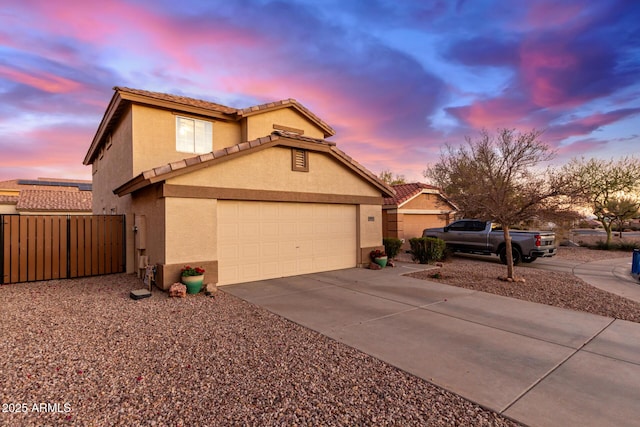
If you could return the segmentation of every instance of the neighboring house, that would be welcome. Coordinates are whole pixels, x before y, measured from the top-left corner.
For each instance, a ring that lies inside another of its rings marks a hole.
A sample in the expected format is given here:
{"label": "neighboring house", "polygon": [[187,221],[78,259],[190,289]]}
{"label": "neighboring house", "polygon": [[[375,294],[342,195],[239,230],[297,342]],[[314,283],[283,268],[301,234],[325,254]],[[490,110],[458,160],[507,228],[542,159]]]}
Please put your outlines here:
{"label": "neighboring house", "polygon": [[351,267],[368,264],[368,253],[382,244],[382,197],[393,196],[393,190],[326,139],[335,133],[331,127],[295,100],[291,99],[240,109],[191,98],[128,88],[117,87],[84,160],[93,167],[93,212],[125,214],[127,223],[127,272],[135,272],[147,260],[158,267],[156,281],[164,290],[178,280],[181,268],[186,264],[205,267],[205,282],[228,284]]}
{"label": "neighboring house", "polygon": [[445,198],[436,187],[421,183],[392,185],[396,196],[384,198],[383,215],[383,236],[402,239],[406,241],[404,247],[408,246],[408,240],[415,237],[421,237],[423,229],[433,227],[443,227],[452,221],[457,210],[454,204]]}
{"label": "neighboring house", "polygon": [[0,181],[0,214],[15,214],[26,215],[30,214],[47,215],[87,215],[92,213],[92,202],[91,181],[83,181],[47,178],[40,178],[36,180],[19,179],[6,181]]}

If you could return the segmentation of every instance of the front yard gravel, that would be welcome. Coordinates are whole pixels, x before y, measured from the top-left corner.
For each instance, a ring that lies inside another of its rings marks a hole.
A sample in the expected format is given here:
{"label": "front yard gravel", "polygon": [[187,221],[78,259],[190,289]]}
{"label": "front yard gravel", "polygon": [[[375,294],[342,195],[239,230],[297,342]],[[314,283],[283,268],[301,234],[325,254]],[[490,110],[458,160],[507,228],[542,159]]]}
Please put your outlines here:
{"label": "front yard gravel", "polygon": [[129,291],[141,287],[141,282],[132,276],[122,274],[79,279],[30,283],[0,286],[2,340],[0,346],[1,405],[0,426],[107,426],[348,425],[514,426],[518,424],[376,359],[220,291],[213,299],[202,294],[173,300],[157,290],[151,298],[137,301],[129,299]]}
{"label": "front yard gravel", "polygon": [[[640,303],[625,298],[599,289],[568,273],[554,272],[519,266],[514,267],[516,277],[525,278],[525,283],[504,281],[497,278],[506,276],[506,266],[498,263],[463,256],[454,256],[442,263],[442,267],[409,274],[410,277],[434,281],[468,289],[491,293],[533,302],[571,309],[614,318],[636,322],[640,322]],[[585,248],[560,247],[557,256],[562,259],[572,260],[578,263],[607,259],[613,259],[631,256],[629,252],[592,250]]]}

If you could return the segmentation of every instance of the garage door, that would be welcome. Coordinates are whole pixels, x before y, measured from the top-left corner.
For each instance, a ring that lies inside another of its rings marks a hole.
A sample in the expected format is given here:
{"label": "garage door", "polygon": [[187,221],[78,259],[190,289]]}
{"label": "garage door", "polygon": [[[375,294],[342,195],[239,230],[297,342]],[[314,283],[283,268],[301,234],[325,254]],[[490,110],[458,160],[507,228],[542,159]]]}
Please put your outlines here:
{"label": "garage door", "polygon": [[356,263],[356,206],[324,204],[228,201],[218,201],[218,238],[219,284],[221,285],[355,267]]}

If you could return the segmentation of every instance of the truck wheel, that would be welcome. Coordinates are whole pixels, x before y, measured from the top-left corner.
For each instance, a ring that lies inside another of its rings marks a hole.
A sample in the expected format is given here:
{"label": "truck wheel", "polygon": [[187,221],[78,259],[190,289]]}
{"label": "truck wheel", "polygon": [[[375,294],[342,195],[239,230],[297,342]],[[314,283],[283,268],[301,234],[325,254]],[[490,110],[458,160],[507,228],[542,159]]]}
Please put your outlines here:
{"label": "truck wheel", "polygon": [[[520,252],[516,247],[512,248],[513,262],[514,265],[519,265],[522,260],[522,256]],[[500,251],[499,256],[502,263],[506,265],[507,263],[506,251],[506,247],[503,247]]]}
{"label": "truck wheel", "polygon": [[534,262],[537,258],[536,256],[526,256],[522,258],[522,261],[525,263],[530,263]]}

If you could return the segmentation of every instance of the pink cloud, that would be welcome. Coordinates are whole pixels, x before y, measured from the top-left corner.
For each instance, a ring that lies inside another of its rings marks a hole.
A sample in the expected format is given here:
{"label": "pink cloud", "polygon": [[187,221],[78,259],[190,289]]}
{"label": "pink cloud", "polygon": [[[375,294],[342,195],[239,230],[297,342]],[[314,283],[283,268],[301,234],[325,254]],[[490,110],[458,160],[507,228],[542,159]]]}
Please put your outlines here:
{"label": "pink cloud", "polygon": [[521,53],[521,74],[524,81],[525,81],[532,96],[532,101],[539,106],[554,106],[558,104],[566,104],[577,105],[581,101],[577,99],[569,100],[565,99],[566,89],[558,84],[558,75],[565,73],[569,70],[576,68],[578,61],[572,54],[553,48],[540,47],[539,45],[531,48],[524,47]]}
{"label": "pink cloud", "polygon": [[598,140],[594,138],[589,138],[587,139],[580,140],[564,145],[560,146],[558,149],[558,154],[563,157],[568,158],[577,157],[583,155],[586,153],[598,151],[605,148],[611,144],[607,141]]}
{"label": "pink cloud", "polygon": [[[38,128],[25,131],[17,135],[6,135],[0,145],[2,152],[2,168],[0,168],[0,179],[31,178],[42,176],[65,177],[83,179],[91,179],[91,169],[81,164],[94,130],[90,128],[84,128],[71,125],[59,125],[46,128]],[[19,140],[20,144],[9,142]]]}
{"label": "pink cloud", "polygon": [[38,27],[50,35],[57,35],[85,43],[99,49],[111,49],[115,54],[119,48],[129,52],[134,51],[152,61],[154,57],[171,58],[175,61],[164,61],[164,65],[170,67],[176,64],[187,70],[202,70],[204,65],[199,56],[213,51],[219,53],[223,57],[244,46],[255,47],[260,44],[262,39],[248,31],[235,27],[224,21],[213,22],[193,16],[186,18],[171,13],[163,14],[162,9],[154,6],[141,6],[120,0],[102,2],[99,9],[91,2],[76,2],[72,8],[60,3],[43,0],[27,0],[24,5],[29,18],[38,22]]}
{"label": "pink cloud", "polygon": [[73,92],[81,88],[82,85],[77,82],[48,72],[31,72],[31,73],[1,65],[0,66],[0,76],[16,82],[30,86],[49,93],[64,93]]}
{"label": "pink cloud", "polygon": [[528,3],[527,13],[524,19],[527,25],[532,28],[539,29],[565,27],[575,22],[580,17],[584,10],[584,5],[577,2],[573,4],[569,2],[559,2],[555,0],[549,0],[543,1],[539,0],[535,2]]}
{"label": "pink cloud", "polygon": [[559,125],[550,125],[545,135],[552,140],[556,142],[564,140],[571,137],[588,135],[602,127],[619,121],[623,119],[640,113],[640,108],[635,108],[631,109],[625,109],[617,110],[606,113],[598,113],[571,121],[567,123]]}
{"label": "pink cloud", "polygon": [[529,116],[535,111],[525,100],[504,98],[495,98],[473,102],[471,105],[460,107],[451,107],[446,109],[447,112],[463,122],[476,129],[486,128],[491,129],[502,127],[510,128],[520,124],[526,124],[533,127],[541,125],[537,122],[533,122]]}

